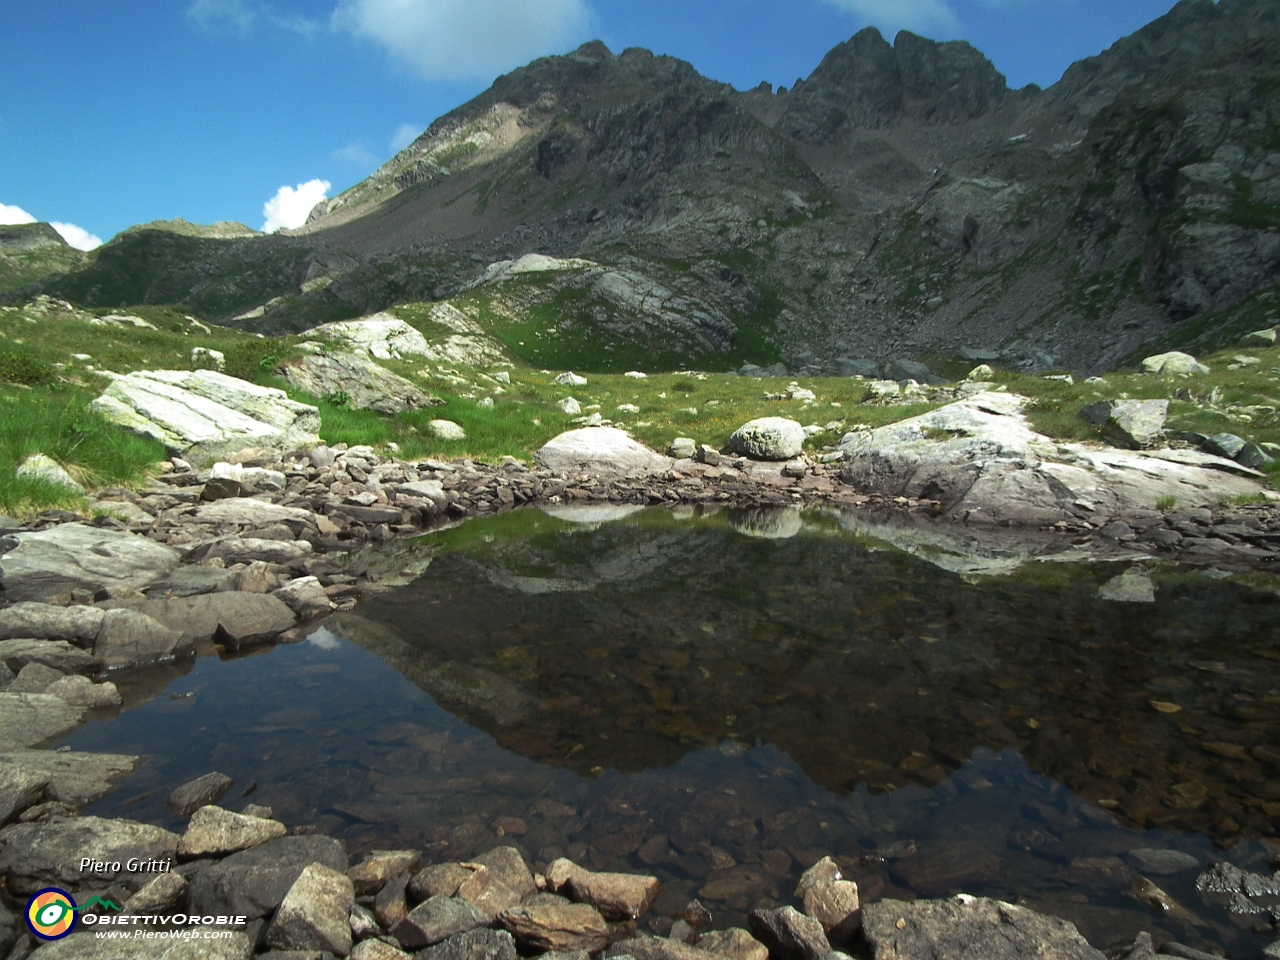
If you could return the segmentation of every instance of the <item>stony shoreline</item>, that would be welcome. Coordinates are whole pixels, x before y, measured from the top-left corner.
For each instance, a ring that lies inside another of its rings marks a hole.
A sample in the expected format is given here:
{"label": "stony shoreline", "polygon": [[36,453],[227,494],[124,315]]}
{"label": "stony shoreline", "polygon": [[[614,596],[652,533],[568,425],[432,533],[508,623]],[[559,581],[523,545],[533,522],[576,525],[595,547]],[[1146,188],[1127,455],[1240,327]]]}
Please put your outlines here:
{"label": "stony shoreline", "polygon": [[[154,826],[77,815],[135,769],[141,758],[35,750],[77,726],[90,708],[120,705],[106,668],[160,661],[218,644],[226,648],[297,638],[303,628],[413,573],[371,563],[373,554],[394,554],[394,542],[427,531],[528,506],[837,507],[886,509],[952,528],[966,525],[942,517],[938,502],[861,494],[840,479],[835,467],[806,461],[766,462],[719,456],[671,462],[670,469],[637,479],[529,467],[508,457],[502,464],[406,462],[379,456],[371,448],[319,449],[283,460],[252,450],[202,471],[177,461],[140,491],[101,490],[90,523],[73,514],[50,512],[7,528],[0,563],[5,605],[0,611],[0,659],[7,688],[0,696],[0,821],[0,867],[12,897],[49,883],[126,902],[127,911],[256,911],[250,931],[213,946],[156,942],[155,956],[243,957],[269,949],[280,959],[350,954],[360,960],[416,956],[429,960],[512,960],[520,953],[592,951],[644,960],[820,960],[839,946],[861,956],[940,956],[937,949],[977,950],[994,925],[1023,932],[1019,956],[1100,957],[1069,924],[987,900],[884,902],[858,910],[857,935],[848,936],[851,910],[828,926],[802,891],[806,912],[771,907],[746,930],[706,933],[699,904],[642,931],[633,921],[611,920],[584,894],[519,865],[535,887],[499,910],[488,910],[515,890],[486,862],[403,869],[418,853],[397,851],[351,868],[338,840],[294,834],[251,803],[240,814],[218,808],[220,775],[205,777],[174,802],[193,823],[183,838]],[[1280,509],[1269,504],[1182,511],[1094,524],[1060,523],[1038,532],[1060,547],[1111,558],[1157,557],[1266,569],[1280,538]],[[172,859],[174,871],[125,881],[66,873],[73,846],[103,863]],[[154,955],[134,944],[118,955],[82,935],[39,949],[41,959]],[[10,958],[22,960],[35,946],[12,915]],[[238,896],[263,876],[271,889],[250,907]],[[446,893],[421,877],[444,870],[460,882]],[[418,922],[399,928],[412,913],[437,925],[424,935]],[[1127,957],[1155,956],[1141,941]],[[571,919],[589,932],[566,934]]]}

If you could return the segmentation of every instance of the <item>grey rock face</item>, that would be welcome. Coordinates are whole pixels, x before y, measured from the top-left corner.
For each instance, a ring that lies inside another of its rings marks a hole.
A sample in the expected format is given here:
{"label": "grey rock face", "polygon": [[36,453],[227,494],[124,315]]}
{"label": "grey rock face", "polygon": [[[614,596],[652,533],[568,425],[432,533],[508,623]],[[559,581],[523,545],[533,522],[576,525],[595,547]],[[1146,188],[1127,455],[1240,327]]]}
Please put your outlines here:
{"label": "grey rock face", "polygon": [[1101,427],[1105,437],[1118,446],[1136,449],[1151,446],[1160,436],[1167,418],[1168,400],[1125,400],[1121,401],[1106,401],[1089,405],[1080,411],[1081,417],[1095,426]]}
{"label": "grey rock face", "polygon": [[84,712],[83,708],[73,706],[56,697],[45,694],[19,693],[0,693],[0,750],[20,750],[69,733],[79,724]]}
{"label": "grey rock face", "polygon": [[11,693],[45,693],[50,685],[66,676],[62,672],[37,662],[32,662],[21,668],[14,680],[9,685],[6,692]]}
{"label": "grey rock face", "polygon": [[442,405],[443,401],[426,393],[404,378],[355,353],[338,353],[305,355],[287,364],[284,369],[285,377],[293,387],[319,397],[343,396],[350,407],[392,415],[408,410]]}
{"label": "grey rock face", "polygon": [[123,590],[140,588],[171,571],[180,560],[176,551],[145,538],[70,522],[40,532],[7,534],[0,542],[0,583],[8,600],[37,601],[79,590],[94,592],[107,587]]}
{"label": "grey rock face", "polygon": [[207,856],[221,857],[284,836],[287,831],[284,824],[274,820],[240,814],[207,804],[195,811],[186,830],[178,844],[177,852],[180,857],[189,859]]}
{"label": "grey rock face", "polygon": [[820,921],[801,914],[791,906],[756,911],[749,914],[749,928],[753,936],[767,947],[772,955],[780,960],[820,960],[832,951]]}
{"label": "grey rock face", "polygon": [[511,934],[504,930],[479,929],[455,935],[442,942],[418,952],[414,960],[517,960],[515,942]]}
{"label": "grey rock face", "polygon": [[184,877],[177,873],[164,873],[157,876],[142,887],[123,904],[124,912],[136,915],[159,913],[177,906],[186,893],[188,884]]}
{"label": "grey rock face", "polygon": [[927,365],[907,359],[898,359],[887,364],[884,369],[884,375],[886,379],[897,381],[913,380],[921,384],[927,384],[933,382],[935,378]]}
{"label": "grey rock face", "polygon": [[153,582],[148,585],[145,592],[149,597],[158,598],[169,596],[178,598],[225,591],[234,589],[235,574],[231,571],[215,567],[199,565],[187,565],[178,567],[169,575]]}
{"label": "grey rock face", "polygon": [[87,885],[99,886],[117,877],[113,871],[81,873],[79,867],[81,859],[86,857],[109,865],[118,862],[123,866],[131,857],[144,860],[173,858],[178,840],[177,835],[158,827],[126,820],[105,819],[96,817],[78,817],[67,819],[53,819],[46,823],[17,823],[0,830],[0,839],[6,844],[0,854],[0,872],[7,876],[9,889],[28,894],[46,885],[56,885],[72,891]]}
{"label": "grey rock face", "polygon": [[192,880],[189,899],[191,910],[201,913],[245,915],[251,919],[265,916],[277,907],[302,871],[312,863],[320,863],[336,871],[347,869],[347,855],[337,840],[320,836],[286,836],[231,855],[215,864],[202,868]]}
{"label": "grey rock face", "polygon": [[535,459],[540,466],[557,472],[606,476],[641,477],[670,470],[672,461],[634,441],[621,430],[605,427],[571,430],[554,438],[536,452]]}
{"label": "grey rock face", "polygon": [[730,437],[729,446],[733,452],[756,459],[776,461],[790,460],[802,452],[805,437],[803,427],[794,420],[778,417],[768,417],[751,421],[741,427]]}
{"label": "grey rock face", "polygon": [[490,922],[484,914],[465,902],[448,897],[434,896],[420,904],[391,930],[391,934],[405,949],[416,950],[439,943],[455,935],[473,930]]}
{"label": "grey rock face", "polygon": [[238,643],[272,638],[295,624],[294,614],[284,602],[272,595],[234,591],[152,600],[110,601],[112,606],[146,615],[178,633],[183,645],[216,638]]}
{"label": "grey rock face", "polygon": [[293,581],[281,588],[274,591],[272,595],[286,604],[301,621],[308,621],[332,611],[334,607],[317,578],[313,577],[304,577]]}
{"label": "grey rock face", "polygon": [[326,950],[343,957],[351,951],[352,935],[348,920],[354,897],[352,882],[346,875],[316,862],[305,868],[284,897],[267,935],[268,945],[283,950]]}
{"label": "grey rock face", "polygon": [[908,958],[963,958],[967,960],[1010,960],[1017,957],[1038,960],[1103,960],[1102,953],[1090,946],[1071,923],[1022,908],[983,898],[958,898],[949,900],[902,902],[888,900],[863,907],[863,934],[873,949],[874,960],[904,960]]}
{"label": "grey rock face", "polygon": [[5,764],[0,766],[0,825],[5,824],[23,810],[40,800],[49,784],[50,777],[47,772]]}
{"label": "grey rock face", "polygon": [[18,638],[91,642],[96,638],[102,619],[102,611],[96,607],[75,605],[66,607],[27,601],[14,604],[0,612],[0,642]]}

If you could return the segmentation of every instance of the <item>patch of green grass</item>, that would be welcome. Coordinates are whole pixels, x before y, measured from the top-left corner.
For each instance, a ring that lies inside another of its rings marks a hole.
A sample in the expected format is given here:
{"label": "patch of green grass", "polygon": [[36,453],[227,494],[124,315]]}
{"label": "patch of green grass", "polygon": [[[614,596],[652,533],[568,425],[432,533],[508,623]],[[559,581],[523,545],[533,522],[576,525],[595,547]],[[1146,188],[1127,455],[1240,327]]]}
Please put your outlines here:
{"label": "patch of green grass", "polygon": [[1225,506],[1246,506],[1270,503],[1270,499],[1265,495],[1261,493],[1255,494],[1241,494],[1220,499],[1221,504]]}
{"label": "patch of green grass", "polygon": [[89,410],[88,405],[95,393],[62,385],[30,388],[0,388],[0,506],[6,514],[17,515],[52,506],[76,506],[81,499],[65,487],[15,476],[15,469],[27,457],[40,452],[59,462],[78,481],[90,490],[104,486],[134,482],[145,476],[151,466],[166,457],[162,444],[116,428]]}
{"label": "patch of green grass", "polygon": [[1164,495],[1156,498],[1155,503],[1156,508],[1162,512],[1171,512],[1177,509],[1177,500],[1176,496],[1170,495]]}

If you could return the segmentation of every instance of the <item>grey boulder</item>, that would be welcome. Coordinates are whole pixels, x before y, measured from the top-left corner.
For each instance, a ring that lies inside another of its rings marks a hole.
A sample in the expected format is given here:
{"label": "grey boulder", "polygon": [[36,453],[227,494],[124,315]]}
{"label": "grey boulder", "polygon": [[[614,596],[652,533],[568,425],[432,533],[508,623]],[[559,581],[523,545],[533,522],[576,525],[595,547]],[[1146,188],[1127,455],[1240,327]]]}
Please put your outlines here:
{"label": "grey boulder", "polygon": [[173,657],[181,638],[181,633],[142,613],[129,609],[113,609],[106,612],[94,648],[94,657],[108,668],[122,666],[157,662]]}
{"label": "grey boulder", "polygon": [[184,645],[217,638],[239,644],[261,639],[269,639],[292,627],[295,622],[294,614],[284,602],[274,595],[229,591],[186,597],[139,600],[109,601],[112,607],[131,610],[149,617],[178,632]]}
{"label": "grey boulder", "polygon": [[318,408],[290,400],[283,390],[258,385],[213,371],[138,371],[114,379],[103,394],[91,403],[91,409],[125,429],[159,440],[173,453],[179,453],[192,462],[201,463],[226,458],[230,453],[247,448],[267,448],[285,453],[318,445],[320,421]]}
{"label": "grey boulder", "polygon": [[308,354],[291,361],[284,366],[284,374],[291,386],[317,397],[342,397],[349,407],[393,415],[408,410],[443,405],[443,401],[424,392],[408,380],[389,371],[365,357],[353,352],[337,352],[329,354]]}
{"label": "grey boulder", "polygon": [[95,639],[101,624],[103,613],[98,607],[77,605],[61,606],[27,601],[14,604],[0,612],[0,641],[18,638],[91,642]]}
{"label": "grey boulder", "polygon": [[486,925],[490,920],[485,914],[463,901],[444,896],[434,896],[420,904],[392,928],[391,934],[405,949],[416,950],[439,943],[451,937]]}
{"label": "grey boulder", "polygon": [[336,871],[347,869],[347,855],[336,839],[315,835],[283,837],[234,854],[214,864],[202,868],[190,882],[189,909],[200,914],[233,914],[255,919],[267,915],[277,907],[305,868],[313,863],[320,863]]}
{"label": "grey boulder", "polygon": [[50,798],[75,807],[80,807],[104,797],[119,782],[135,770],[142,759],[137,756],[75,752],[56,752],[41,750],[18,750],[0,754],[0,779],[10,776],[32,775],[44,778],[48,784],[46,793]]}
{"label": "grey boulder", "polygon": [[767,417],[750,421],[736,430],[729,439],[729,446],[732,452],[760,460],[780,461],[793,459],[802,452],[805,435],[802,425],[792,419],[777,417]]}
{"label": "grey boulder", "polygon": [[755,910],[749,914],[748,921],[751,934],[769,949],[771,955],[779,960],[820,960],[832,951],[822,926],[818,920],[808,917],[788,905],[780,908]]}
{"label": "grey boulder", "polygon": [[[4,848],[0,853],[0,871],[7,879],[10,890],[29,895],[43,886],[54,885],[71,890],[90,885],[101,886],[119,875],[111,867],[118,862],[122,868],[132,857],[143,860],[173,858],[179,837],[159,827],[126,820],[91,817],[66,818],[56,818],[45,823],[17,823],[0,830]],[[108,870],[82,873],[79,868],[82,857],[107,865]]]}
{"label": "grey boulder", "polygon": [[563,433],[551,440],[536,452],[535,460],[543,468],[566,474],[588,474],[613,477],[642,477],[670,470],[673,461],[653,451],[632,439],[623,431],[609,427],[588,427]]}
{"label": "grey boulder", "polygon": [[1160,436],[1167,418],[1168,400],[1123,400],[1119,401],[1104,401],[1086,406],[1080,412],[1081,418],[1100,428],[1105,437],[1118,446],[1134,449],[1139,449],[1151,446]]}
{"label": "grey boulder", "polygon": [[138,589],[167,574],[178,564],[179,557],[176,551],[146,538],[69,522],[40,532],[10,534],[0,537],[0,582],[7,600],[37,601],[79,590],[96,592],[105,588]]}
{"label": "grey boulder", "polygon": [[995,900],[963,896],[945,900],[922,900],[911,903],[888,899],[863,907],[863,935],[873,950],[874,960],[907,960],[911,958],[945,958],[955,960],[1104,960],[1103,954],[1091,946],[1069,922]]}
{"label": "grey boulder", "polygon": [[351,951],[352,933],[349,923],[349,915],[354,902],[352,881],[344,874],[319,863],[313,863],[305,868],[287,892],[268,931],[267,941],[270,946],[283,950],[326,950],[343,957]]}
{"label": "grey boulder", "polygon": [[95,669],[100,663],[94,656],[64,640],[37,640],[20,638],[0,641],[0,662],[17,674],[29,664],[37,663],[64,673],[76,673]]}
{"label": "grey boulder", "polygon": [[83,708],[70,705],[57,697],[45,694],[0,692],[0,750],[20,750],[66,734],[77,727],[84,713]]}
{"label": "grey boulder", "polygon": [[177,847],[179,857],[189,859],[207,856],[221,857],[284,836],[287,831],[283,824],[275,820],[235,813],[213,805],[207,805],[198,809],[193,815]]}
{"label": "grey boulder", "polygon": [[514,939],[508,931],[482,928],[455,935],[436,945],[423,949],[416,954],[414,960],[516,960],[517,955]]}
{"label": "grey boulder", "polygon": [[207,805],[216,804],[235,782],[233,778],[216,771],[201,776],[180,786],[171,792],[166,800],[166,806],[183,819],[189,819],[201,808]]}

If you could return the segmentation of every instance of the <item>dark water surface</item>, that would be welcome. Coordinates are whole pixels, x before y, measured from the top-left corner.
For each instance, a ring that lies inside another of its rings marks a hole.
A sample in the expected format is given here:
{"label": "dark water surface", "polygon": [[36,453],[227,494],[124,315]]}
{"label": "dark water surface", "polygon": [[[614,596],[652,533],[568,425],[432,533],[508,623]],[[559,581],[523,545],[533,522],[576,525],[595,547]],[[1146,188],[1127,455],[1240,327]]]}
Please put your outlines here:
{"label": "dark water surface", "polygon": [[[594,868],[655,872],[666,887],[651,916],[672,916],[697,895],[725,927],[753,906],[789,902],[799,872],[826,853],[835,857],[868,899],[992,895],[1071,919],[1096,946],[1112,946],[1142,930],[1247,957],[1271,937],[1253,929],[1266,915],[1237,916],[1194,890],[1199,869],[1218,858],[1267,873],[1280,815],[1280,597],[1270,579],[1148,564],[1155,602],[1108,602],[1097,594],[1125,565],[1036,563],[999,578],[957,574],[866,535],[886,529],[854,514],[729,514],[679,517],[653,510],[602,523],[583,523],[525,510],[435,534],[423,543],[435,556],[422,577],[331,620],[305,643],[226,662],[211,657],[121,682],[141,704],[71,736],[74,748],[146,754],[151,762],[90,812],[175,825],[162,800],[179,783],[215,768],[239,780],[223,804],[268,803],[289,826],[308,824],[345,840],[350,850],[420,847],[431,860],[465,859],[500,842],[517,844],[535,865],[565,854]],[[1170,907],[1155,907],[1144,877],[1163,890]],[[941,551],[936,558],[954,570],[975,566]]]}

